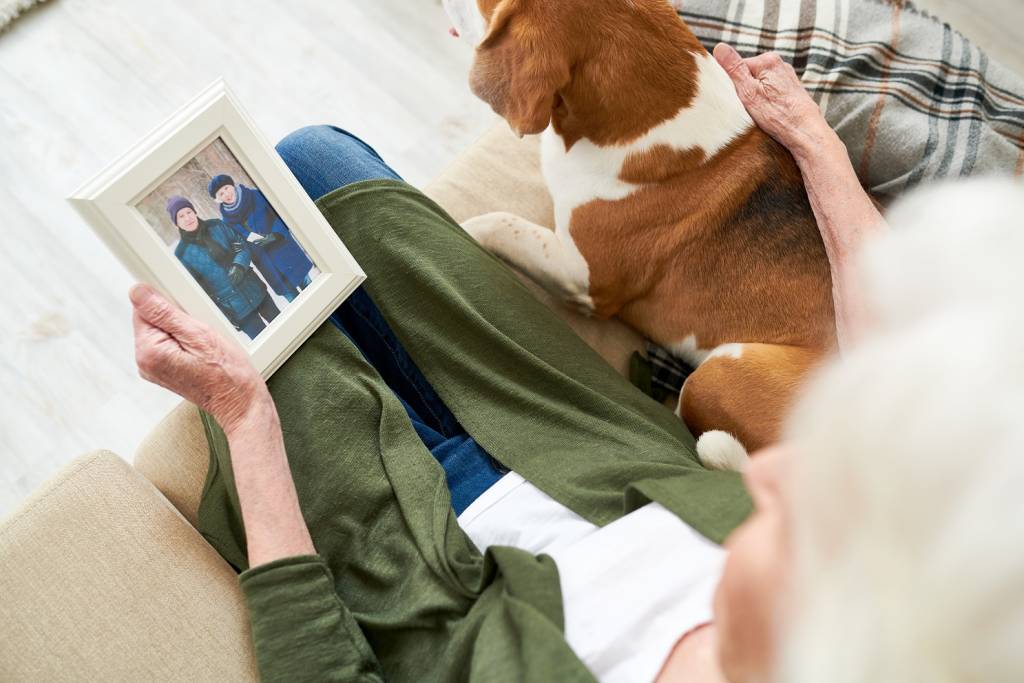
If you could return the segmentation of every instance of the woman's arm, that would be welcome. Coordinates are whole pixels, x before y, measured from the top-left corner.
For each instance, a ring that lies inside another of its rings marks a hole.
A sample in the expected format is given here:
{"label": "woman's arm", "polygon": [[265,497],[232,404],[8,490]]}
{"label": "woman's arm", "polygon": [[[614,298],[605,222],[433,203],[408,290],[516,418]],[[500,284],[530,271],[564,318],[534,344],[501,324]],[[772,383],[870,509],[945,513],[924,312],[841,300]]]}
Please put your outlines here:
{"label": "woman's arm", "polygon": [[823,238],[831,267],[836,318],[840,348],[845,348],[854,341],[867,324],[867,317],[854,266],[858,254],[871,236],[885,231],[888,226],[860,184],[851,163],[845,145],[830,128],[820,146],[791,150],[802,173],[810,202]]}
{"label": "woman's arm", "polygon": [[315,550],[301,511],[286,454],[278,414],[269,393],[263,384],[263,389],[247,400],[248,409],[235,420],[219,421],[226,434],[231,455],[235,486],[238,494],[246,535],[249,566],[254,567],[286,557],[315,554]]}
{"label": "woman's arm", "polygon": [[224,223],[221,223],[226,235],[234,255],[233,263],[244,268],[248,268],[251,263],[251,250],[246,239],[244,239],[234,230],[229,227]]}
{"label": "woman's arm", "polygon": [[231,452],[232,464],[247,540],[249,563],[252,567],[284,557],[315,554],[314,548],[302,515],[287,459],[277,412],[266,386],[242,349],[225,342],[211,329],[185,314],[148,286],[140,285],[132,289],[137,363],[142,377],[173,391],[210,413],[225,431]]}
{"label": "woman's arm", "polygon": [[886,229],[885,222],[857,178],[844,144],[826,122],[817,105],[803,87],[791,66],[772,53],[744,60],[735,50],[723,43],[715,48],[714,55],[733,80],[739,97],[757,125],[789,150],[799,166],[830,262],[838,337],[841,349],[854,340],[865,321],[865,313],[854,270],[855,259],[867,240]]}
{"label": "woman's arm", "polygon": [[219,337],[213,330],[178,309],[147,285],[138,285],[131,290],[137,364],[142,377],[171,390],[209,412],[226,432],[247,541],[249,568],[239,578],[248,609],[260,678],[264,683],[289,682],[381,683],[378,663],[356,620],[338,597],[330,568],[316,552],[302,515],[287,459],[277,412],[266,386],[241,348]]}

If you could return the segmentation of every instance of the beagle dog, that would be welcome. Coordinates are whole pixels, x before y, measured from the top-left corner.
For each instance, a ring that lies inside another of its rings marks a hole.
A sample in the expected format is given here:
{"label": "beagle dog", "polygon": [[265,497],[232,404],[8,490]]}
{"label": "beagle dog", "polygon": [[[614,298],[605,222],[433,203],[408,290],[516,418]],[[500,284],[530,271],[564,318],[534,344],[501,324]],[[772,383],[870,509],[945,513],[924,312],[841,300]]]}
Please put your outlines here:
{"label": "beagle dog", "polygon": [[542,134],[542,170],[555,206],[554,231],[509,214],[488,214],[463,225],[486,248],[523,272],[571,306],[599,318],[616,316],[697,368],[684,385],[677,411],[698,439],[698,455],[708,467],[739,468],[748,452],[776,442],[785,414],[808,371],[837,345],[829,262],[797,167],[789,152],[753,124],[727,75],[666,0],[444,0],[456,34],[476,47],[469,85],[520,135]]}

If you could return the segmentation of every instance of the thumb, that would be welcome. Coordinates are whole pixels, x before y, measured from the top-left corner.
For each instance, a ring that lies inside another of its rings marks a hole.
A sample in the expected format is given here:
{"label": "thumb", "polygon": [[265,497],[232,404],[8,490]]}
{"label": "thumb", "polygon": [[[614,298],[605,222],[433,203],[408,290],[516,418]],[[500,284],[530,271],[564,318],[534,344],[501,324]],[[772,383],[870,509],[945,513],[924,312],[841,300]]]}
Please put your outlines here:
{"label": "thumb", "polygon": [[714,49],[713,55],[718,62],[732,79],[737,90],[741,95],[749,91],[749,87],[754,84],[756,80],[752,74],[749,67],[738,52],[732,47],[724,43],[719,43]]}
{"label": "thumb", "polygon": [[184,313],[149,285],[143,284],[137,284],[129,291],[129,297],[136,312],[143,321],[179,339],[189,337],[193,327],[192,320]]}

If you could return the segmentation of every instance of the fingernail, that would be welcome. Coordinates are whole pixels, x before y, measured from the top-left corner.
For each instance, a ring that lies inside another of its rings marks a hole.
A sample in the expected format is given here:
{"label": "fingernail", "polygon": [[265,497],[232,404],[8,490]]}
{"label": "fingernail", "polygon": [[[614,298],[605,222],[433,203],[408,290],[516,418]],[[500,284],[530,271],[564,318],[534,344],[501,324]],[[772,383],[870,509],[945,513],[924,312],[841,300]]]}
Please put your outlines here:
{"label": "fingernail", "polygon": [[725,43],[720,43],[714,47],[713,56],[720,62],[733,61],[734,59],[739,58],[738,52],[731,46]]}
{"label": "fingernail", "polygon": [[150,286],[143,284],[136,284],[129,290],[129,297],[132,303],[139,306],[146,302],[152,295],[153,291]]}

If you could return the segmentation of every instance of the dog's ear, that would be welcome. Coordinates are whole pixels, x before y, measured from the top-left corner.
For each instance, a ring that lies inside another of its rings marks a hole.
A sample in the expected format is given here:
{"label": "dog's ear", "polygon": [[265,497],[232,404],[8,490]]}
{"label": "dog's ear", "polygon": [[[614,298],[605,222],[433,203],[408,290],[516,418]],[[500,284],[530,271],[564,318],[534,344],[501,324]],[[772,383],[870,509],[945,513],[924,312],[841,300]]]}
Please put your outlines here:
{"label": "dog's ear", "polygon": [[541,133],[550,123],[558,91],[567,85],[571,77],[569,59],[552,26],[543,26],[525,11],[521,0],[501,0],[493,10],[486,35],[477,48],[475,61],[470,75],[470,86],[475,94],[490,105],[494,111],[504,118],[519,136]]}

